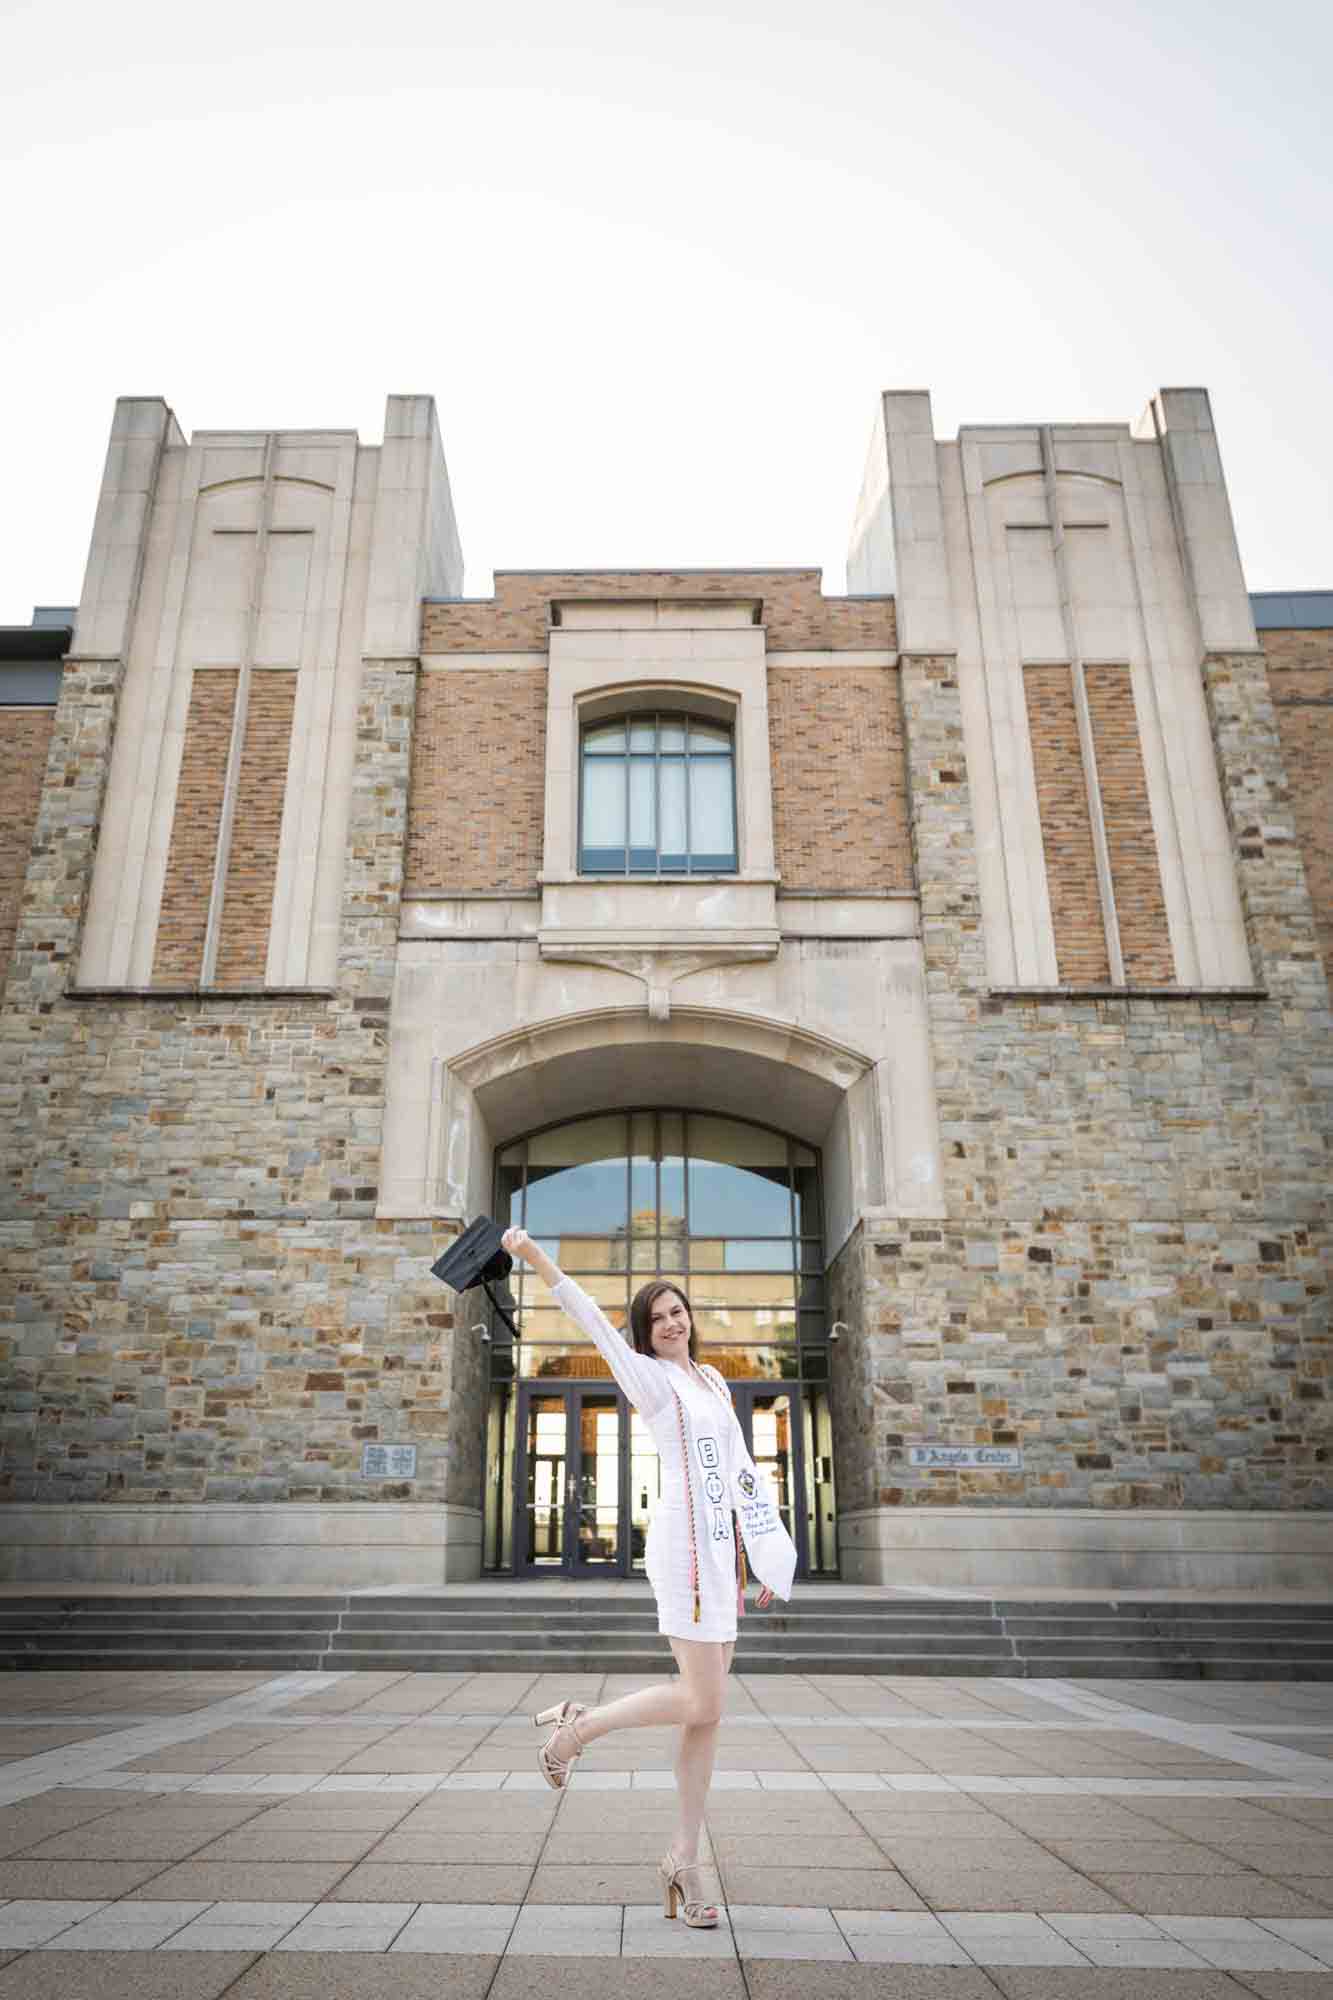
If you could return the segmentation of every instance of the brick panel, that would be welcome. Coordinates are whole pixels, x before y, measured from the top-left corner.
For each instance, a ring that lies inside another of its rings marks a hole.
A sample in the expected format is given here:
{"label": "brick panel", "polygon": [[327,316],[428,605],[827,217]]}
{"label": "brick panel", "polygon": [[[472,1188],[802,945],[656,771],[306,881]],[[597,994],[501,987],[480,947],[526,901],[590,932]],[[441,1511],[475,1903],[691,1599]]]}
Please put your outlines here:
{"label": "brick panel", "polygon": [[408,820],[407,883],[411,889],[531,890],[540,872],[543,846],[547,677],[544,668],[425,672],[419,679]]}
{"label": "brick panel", "polygon": [[154,957],[153,978],[159,984],[200,982],[212,877],[215,861],[238,675],[235,669],[213,669],[194,673]]}
{"label": "brick panel", "polygon": [[54,707],[0,710],[0,990],[6,977],[13,948],[39,806],[55,715]]}
{"label": "brick panel", "polygon": [[426,654],[466,651],[546,650],[552,600],[614,601],[653,598],[691,600],[760,599],[769,651],[897,649],[895,606],[891,597],[825,598],[821,591],[820,570],[497,572],[493,599],[426,602],[423,606],[421,650]]}
{"label": "brick panel", "polygon": [[784,889],[913,891],[900,687],[897,671],[871,667],[809,668],[770,667],[768,693],[776,860]]}
{"label": "brick panel", "polygon": [[1326,978],[1333,986],[1333,630],[1291,631],[1264,631],[1262,638],[1283,760]]}
{"label": "brick panel", "polygon": [[265,977],[297,680],[294,671],[257,670],[251,677],[234,819],[226,877],[215,974],[215,984],[262,983]]}
{"label": "brick panel", "polygon": [[1174,980],[1174,967],[1130,671],[1127,665],[1099,664],[1084,669],[1126,983],[1167,985]]}
{"label": "brick panel", "polygon": [[1069,668],[1065,664],[1024,668],[1024,681],[1059,979],[1063,984],[1108,984],[1110,974],[1083,765]]}

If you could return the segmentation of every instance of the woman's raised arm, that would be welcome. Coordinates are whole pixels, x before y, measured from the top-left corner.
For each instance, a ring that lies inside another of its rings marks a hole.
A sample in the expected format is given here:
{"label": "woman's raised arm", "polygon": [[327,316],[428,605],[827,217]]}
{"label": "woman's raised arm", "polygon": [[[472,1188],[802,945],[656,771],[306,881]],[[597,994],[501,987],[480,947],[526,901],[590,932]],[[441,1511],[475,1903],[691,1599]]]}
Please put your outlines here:
{"label": "woman's raised arm", "polygon": [[638,1353],[627,1338],[611,1323],[599,1305],[573,1279],[566,1277],[524,1229],[514,1227],[504,1232],[503,1247],[513,1256],[524,1259],[551,1289],[556,1301],[596,1345],[628,1399],[644,1416],[650,1416],[665,1405],[671,1393],[663,1362]]}

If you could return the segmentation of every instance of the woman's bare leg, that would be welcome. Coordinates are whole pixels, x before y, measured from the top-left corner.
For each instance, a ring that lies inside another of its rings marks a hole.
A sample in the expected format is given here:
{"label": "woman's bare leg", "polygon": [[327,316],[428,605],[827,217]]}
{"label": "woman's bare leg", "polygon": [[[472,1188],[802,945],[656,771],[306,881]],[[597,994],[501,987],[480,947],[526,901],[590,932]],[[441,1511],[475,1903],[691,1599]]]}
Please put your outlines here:
{"label": "woman's bare leg", "polygon": [[681,1671],[681,1680],[690,1682],[697,1694],[696,1719],[681,1726],[674,1767],[677,1787],[677,1823],[670,1850],[678,1866],[696,1863],[714,1766],[719,1726],[725,1703],[726,1683],[734,1650],[734,1645],[674,1640],[669,1640]]}

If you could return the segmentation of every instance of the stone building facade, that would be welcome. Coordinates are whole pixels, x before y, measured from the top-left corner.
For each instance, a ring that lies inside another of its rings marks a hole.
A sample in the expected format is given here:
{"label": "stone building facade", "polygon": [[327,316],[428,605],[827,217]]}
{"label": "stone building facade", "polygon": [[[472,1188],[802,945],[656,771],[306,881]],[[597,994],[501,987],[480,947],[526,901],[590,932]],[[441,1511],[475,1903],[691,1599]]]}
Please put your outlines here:
{"label": "stone building facade", "polygon": [[1329,978],[1333,970],[1333,595],[1249,598],[1205,392],[1162,390],[1138,425],[973,427],[938,442],[925,394],[886,394],[878,409],[842,599],[809,570],[498,573],[492,598],[468,599],[433,404],[391,397],[379,447],[345,433],[194,433],[155,400],[118,404],[82,598],[53,709],[0,701],[9,892],[3,1018],[5,1403],[0,1440],[8,1575],[78,1581],[442,1582],[491,1570],[626,1574],[651,1470],[613,1391],[525,1294],[517,1349],[428,1271],[462,1221],[505,1202],[585,1252],[610,1305],[642,1273],[683,1271],[792,1517],[808,1573],[911,1584],[1289,1585],[1325,1575],[1330,1547]]}

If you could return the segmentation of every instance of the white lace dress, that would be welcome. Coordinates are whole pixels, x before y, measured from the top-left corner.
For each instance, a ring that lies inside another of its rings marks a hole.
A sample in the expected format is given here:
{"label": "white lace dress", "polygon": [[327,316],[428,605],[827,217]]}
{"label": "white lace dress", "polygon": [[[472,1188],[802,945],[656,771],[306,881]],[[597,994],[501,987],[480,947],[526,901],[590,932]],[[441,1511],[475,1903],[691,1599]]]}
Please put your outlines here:
{"label": "white lace dress", "polygon": [[[736,1639],[739,1572],[733,1513],[732,1479],[736,1467],[751,1464],[723,1377],[715,1371],[640,1354],[575,1281],[563,1276],[553,1290],[556,1301],[596,1344],[620,1387],[648,1425],[662,1463],[661,1495],[648,1527],[645,1568],[656,1598],[661,1634],[684,1639],[728,1642]],[[698,1618],[695,1614],[694,1555],[698,1556]],[[779,1595],[789,1595],[791,1573]]]}

